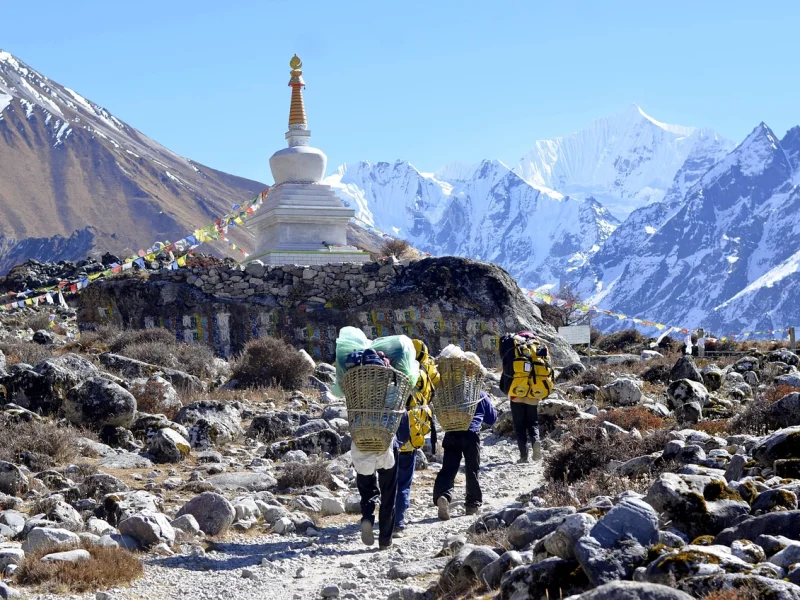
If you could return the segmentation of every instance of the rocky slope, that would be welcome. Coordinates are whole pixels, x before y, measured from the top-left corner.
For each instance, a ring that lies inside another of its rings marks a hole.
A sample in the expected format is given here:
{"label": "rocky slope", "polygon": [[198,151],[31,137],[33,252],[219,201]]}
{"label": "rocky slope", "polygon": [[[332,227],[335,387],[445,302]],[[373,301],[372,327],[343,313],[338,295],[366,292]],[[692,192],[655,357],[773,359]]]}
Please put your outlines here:
{"label": "rocky slope", "polygon": [[264,189],[264,184],[229,175],[176,155],[80,94],[53,81],[6,52],[0,51],[0,190],[0,229],[5,267],[29,257],[49,258],[56,255],[71,259],[85,258],[87,247],[108,251],[135,251],[158,240],[176,239],[230,211],[232,205],[248,200]]}

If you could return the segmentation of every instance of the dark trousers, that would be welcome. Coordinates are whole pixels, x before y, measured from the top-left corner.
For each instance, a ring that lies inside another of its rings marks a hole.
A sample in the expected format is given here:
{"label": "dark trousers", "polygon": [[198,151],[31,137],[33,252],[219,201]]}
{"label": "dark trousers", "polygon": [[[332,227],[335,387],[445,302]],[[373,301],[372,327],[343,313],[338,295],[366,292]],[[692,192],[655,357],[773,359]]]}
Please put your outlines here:
{"label": "dark trousers", "polygon": [[539,441],[538,414],[537,406],[513,401],[510,402],[513,423],[520,453],[523,456],[527,456],[528,452],[527,443],[529,438],[532,444]]}
{"label": "dark trousers", "polygon": [[403,529],[406,527],[405,519],[406,512],[410,504],[410,493],[415,469],[416,455],[416,450],[409,452],[403,452],[399,453],[397,495],[395,509],[395,516],[396,528]]}
{"label": "dark trousers", "polygon": [[361,499],[361,506],[362,520],[366,519],[374,524],[374,515],[376,506],[380,504],[379,517],[379,544],[384,546],[391,545],[395,522],[395,506],[397,493],[399,452],[396,447],[394,451],[395,463],[391,469],[379,469],[371,475],[364,475],[358,474],[356,480],[357,486]]}
{"label": "dark trousers", "polygon": [[443,462],[434,484],[433,499],[434,505],[441,496],[451,502],[455,479],[463,457],[465,465],[466,481],[466,490],[465,505],[478,507],[482,504],[482,494],[479,482],[480,454],[479,447],[480,443],[478,434],[471,431],[461,431],[457,432],[447,432],[443,439]]}

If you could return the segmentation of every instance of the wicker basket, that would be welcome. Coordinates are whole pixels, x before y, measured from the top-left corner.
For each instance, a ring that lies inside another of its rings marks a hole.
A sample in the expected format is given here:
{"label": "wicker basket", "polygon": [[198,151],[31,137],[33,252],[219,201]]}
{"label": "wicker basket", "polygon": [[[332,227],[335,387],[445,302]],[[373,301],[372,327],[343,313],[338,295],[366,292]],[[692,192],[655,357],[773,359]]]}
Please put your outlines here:
{"label": "wicker basket", "polygon": [[395,369],[377,366],[357,366],[345,372],[341,386],[345,395],[350,432],[353,444],[361,451],[384,452],[390,447],[404,413],[407,399],[413,389],[409,378]]}
{"label": "wicker basket", "polygon": [[435,416],[444,431],[466,431],[469,427],[480,399],[483,377],[482,369],[473,362],[467,359],[458,357],[440,358],[437,362],[438,369],[440,376],[440,383],[436,390],[436,394],[432,403]]}

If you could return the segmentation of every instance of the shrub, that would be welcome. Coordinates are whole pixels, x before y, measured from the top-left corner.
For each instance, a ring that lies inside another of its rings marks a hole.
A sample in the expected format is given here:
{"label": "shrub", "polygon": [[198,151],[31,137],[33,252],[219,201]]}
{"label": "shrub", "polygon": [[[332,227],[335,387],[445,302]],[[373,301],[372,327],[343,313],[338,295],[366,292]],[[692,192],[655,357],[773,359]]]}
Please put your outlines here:
{"label": "shrub", "polygon": [[174,352],[174,343],[169,345],[153,341],[149,342],[133,343],[122,348],[118,353],[126,357],[166,368],[178,368],[177,359]]}
{"label": "shrub", "polygon": [[635,329],[627,329],[604,336],[598,343],[598,348],[607,352],[621,352],[629,349],[634,346],[641,345],[645,340],[643,336]]}
{"label": "shrub", "polygon": [[40,586],[50,593],[72,592],[77,593],[91,592],[116,586],[127,584],[142,576],[144,572],[140,561],[133,553],[118,547],[104,547],[92,545],[83,545],[92,557],[88,560],[73,563],[63,562],[52,562],[44,563],[39,560],[53,549],[44,549],[36,552],[26,553],[22,563],[14,576],[18,584]]}
{"label": "shrub", "polygon": [[100,353],[110,351],[111,344],[121,336],[122,332],[118,327],[112,325],[103,325],[91,330],[82,331],[76,343],[79,348],[85,352],[93,352]]}
{"label": "shrub", "polygon": [[166,329],[158,327],[149,329],[131,330],[120,331],[119,335],[112,341],[109,347],[110,351],[116,353],[123,353],[127,347],[140,344],[149,343],[153,343],[162,344],[166,346],[173,346],[177,343],[175,335]]}
{"label": "shrub", "polygon": [[260,387],[272,385],[277,385],[287,389],[299,389],[304,387],[313,370],[309,362],[294,347],[280,339],[271,337],[264,337],[251,340],[246,344],[241,354],[236,358],[233,368],[233,378],[237,380],[240,386],[247,387]]}
{"label": "shrub", "polygon": [[599,367],[591,367],[577,376],[571,383],[576,386],[583,386],[592,384],[601,387],[612,382],[614,378],[606,366],[601,366]]}
{"label": "shrub", "polygon": [[23,363],[35,366],[44,361],[54,356],[53,346],[46,346],[26,341],[19,340],[0,343],[0,349],[5,355],[9,365]]}
{"label": "shrub", "polygon": [[717,420],[702,421],[694,424],[692,428],[702,431],[711,435],[717,435],[728,432],[729,428],[729,423],[728,419],[719,419]]}
{"label": "shrub", "polygon": [[610,411],[603,416],[604,420],[608,421],[621,427],[627,430],[634,428],[640,431],[648,431],[662,429],[665,425],[664,419],[641,407],[633,407],[631,408],[618,408]]}
{"label": "shrub", "polygon": [[390,239],[383,242],[380,247],[380,253],[384,256],[393,256],[399,259],[406,258],[412,254],[412,249],[410,244],[408,241],[400,239]]}
{"label": "shrub", "polygon": [[728,421],[728,433],[733,434],[742,434],[763,435],[770,431],[771,427],[770,413],[771,403],[762,397],[758,397],[750,401],[745,407],[743,411]]}
{"label": "shrub", "polygon": [[40,313],[26,317],[23,323],[23,328],[35,331],[45,329],[49,329],[50,326],[49,313]]}
{"label": "shrub", "polygon": [[668,430],[662,429],[645,433],[641,438],[623,434],[611,435],[598,424],[591,422],[576,422],[571,426],[570,431],[561,448],[549,455],[545,462],[545,477],[551,480],[564,480],[571,483],[584,478],[598,470],[604,471],[612,460],[624,462],[633,458],[662,450],[669,439]]}
{"label": "shrub", "polygon": [[644,476],[632,479],[613,474],[600,470],[595,470],[585,477],[573,483],[568,483],[564,479],[547,481],[541,486],[533,491],[530,495],[542,498],[547,506],[574,506],[578,508],[585,506],[598,496],[609,496],[613,497],[627,491],[632,491],[645,494],[654,480],[654,476]]}
{"label": "shrub", "polygon": [[641,379],[650,383],[667,383],[669,379],[671,368],[668,364],[656,364],[647,368],[641,375]]}
{"label": "shrub", "polygon": [[29,460],[35,460],[44,466],[37,470],[43,470],[51,466],[46,459],[36,459],[36,455],[49,458],[56,464],[64,464],[73,461],[77,454],[76,437],[93,437],[90,433],[77,429],[67,424],[60,424],[47,419],[33,419],[29,421],[14,418],[7,414],[0,414],[0,460],[11,462],[19,461],[22,454],[31,453]]}
{"label": "shrub", "polygon": [[332,478],[324,462],[320,461],[315,461],[306,464],[293,462],[288,463],[284,466],[283,471],[277,482],[278,488],[287,490],[292,489],[299,489],[319,485],[323,485],[329,488],[332,484]]}
{"label": "shrub", "polygon": [[800,389],[787,385],[782,384],[780,385],[772,385],[767,388],[764,393],[764,398],[768,403],[773,403],[781,399],[791,393],[800,392]]}

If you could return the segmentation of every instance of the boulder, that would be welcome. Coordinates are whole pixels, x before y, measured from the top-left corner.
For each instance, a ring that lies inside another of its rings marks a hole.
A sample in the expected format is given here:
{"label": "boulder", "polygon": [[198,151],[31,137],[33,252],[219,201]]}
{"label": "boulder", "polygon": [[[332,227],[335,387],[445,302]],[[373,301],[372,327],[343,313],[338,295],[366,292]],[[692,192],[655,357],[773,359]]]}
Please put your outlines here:
{"label": "boulder", "polygon": [[672,521],[673,525],[687,534],[690,539],[707,534],[716,534],[749,514],[749,506],[734,489],[730,488],[724,478],[699,475],[683,475],[671,473],[664,473],[651,485],[644,500],[664,517]]}
{"label": "boulder", "polygon": [[129,536],[136,540],[139,545],[143,548],[149,548],[161,543],[172,544],[175,540],[175,531],[170,524],[168,518],[161,513],[147,511],[143,511],[132,515],[120,523],[118,527],[120,534]]}
{"label": "boulder", "polygon": [[75,425],[88,427],[97,430],[106,425],[122,427],[130,426],[135,416],[137,407],[136,400],[132,394],[117,384],[101,377],[91,377],[69,390],[63,403],[64,414],[69,422]]}
{"label": "boulder", "polygon": [[290,437],[295,430],[300,426],[301,419],[301,415],[298,413],[283,411],[272,411],[256,416],[252,421],[245,436],[266,443],[270,443],[280,439]]}
{"label": "boulder", "polygon": [[228,440],[234,439],[243,433],[241,426],[241,413],[232,405],[224,402],[211,400],[201,400],[185,406],[181,409],[175,419],[176,422],[190,428],[199,421],[204,421],[211,425],[214,439],[218,437]]}
{"label": "boulder", "polygon": [[557,379],[558,384],[569,381],[573,379],[587,370],[586,366],[579,362],[572,363],[560,369]]}
{"label": "boulder", "polygon": [[658,515],[651,505],[641,500],[634,498],[625,498],[597,522],[589,535],[600,543],[604,548],[611,548],[624,538],[630,538],[635,540],[643,546],[648,546],[657,542],[659,531],[659,519]]}
{"label": "boulder", "polygon": [[723,372],[716,368],[708,368],[708,367],[702,370],[702,384],[710,391],[717,391],[722,387],[723,381]]}
{"label": "boulder", "polygon": [[745,572],[751,569],[750,564],[732,555],[729,548],[725,546],[715,545],[707,546],[690,545],[663,555],[649,564],[644,577],[646,581],[666,585],[672,584],[677,580],[696,575],[703,575],[711,573],[738,572]]}
{"label": "boulder", "polygon": [[789,582],[774,578],[748,574],[726,573],[690,577],[679,582],[677,587],[697,598],[704,598],[715,592],[730,590],[742,590],[748,597],[775,600],[800,600],[800,587]]}
{"label": "boulder", "polygon": [[148,407],[143,410],[150,412],[168,414],[173,414],[180,410],[183,405],[175,388],[171,382],[158,375],[154,375],[149,378],[140,378],[132,381],[129,390],[137,400],[138,407]]}
{"label": "boulder", "polygon": [[557,598],[584,591],[589,583],[585,575],[574,560],[566,560],[553,557],[541,561],[535,564],[518,567],[508,572],[502,577],[499,600],[515,600],[519,599],[542,600],[549,598]]}
{"label": "boulder", "polygon": [[623,581],[616,581],[601,586],[577,596],[572,597],[567,600],[692,600],[692,596],[668,586],[643,582]]}
{"label": "boulder", "polygon": [[634,380],[627,378],[619,378],[613,382],[602,387],[600,393],[604,401],[614,406],[633,406],[640,402],[642,395],[641,390]]}
{"label": "boulder", "polygon": [[703,383],[703,378],[692,357],[687,355],[680,358],[675,364],[670,372],[669,381],[672,382],[684,379],[700,383]]}
{"label": "boulder", "polygon": [[538,414],[540,417],[563,418],[573,417],[580,412],[579,406],[571,402],[554,398],[548,398],[539,402],[538,407]]}
{"label": "boulder", "polygon": [[536,540],[540,539],[553,532],[563,523],[566,518],[575,513],[575,509],[570,507],[549,508],[537,509],[519,515],[511,524],[508,529],[508,540],[515,549],[521,549]]}
{"label": "boulder", "polygon": [[767,417],[774,428],[784,428],[796,426],[800,426],[800,392],[791,392],[769,406]]}
{"label": "boulder", "polygon": [[48,554],[44,556],[40,559],[40,562],[47,563],[77,563],[90,560],[92,555],[85,549],[77,549],[75,550],[65,551]]}
{"label": "boulder", "polygon": [[787,365],[796,367],[800,365],[800,359],[798,355],[785,348],[781,348],[776,350],[770,351],[767,355],[766,360],[769,362],[781,362],[787,364]]}
{"label": "boulder", "polygon": [[22,549],[26,554],[35,553],[44,549],[51,549],[56,550],[73,548],[79,544],[80,538],[76,533],[65,529],[57,528],[36,527],[30,531],[22,545]]}
{"label": "boulder", "polygon": [[748,372],[757,371],[760,367],[760,360],[754,356],[745,356],[736,361],[733,366],[733,370],[738,373],[743,374]]}
{"label": "boulder", "polygon": [[96,473],[85,478],[80,487],[83,497],[88,498],[98,498],[111,493],[129,491],[129,486],[120,479],[112,475],[104,473]]}
{"label": "boulder", "polygon": [[22,495],[28,491],[29,483],[27,478],[17,466],[12,463],[4,461],[0,461],[0,493],[12,496]]}
{"label": "boulder", "polygon": [[176,516],[179,517],[188,514],[194,516],[201,530],[208,535],[217,535],[227,530],[233,523],[235,516],[235,512],[231,503],[222,496],[213,492],[204,492],[187,502],[178,512]]}
{"label": "boulder", "polygon": [[556,530],[544,539],[544,548],[549,554],[565,559],[575,559],[575,554],[574,548],[577,540],[588,534],[597,523],[596,519],[591,515],[584,513],[577,513],[569,516],[558,526]]}
{"label": "boulder", "polygon": [[800,458],[800,426],[795,426],[782,429],[772,433],[755,445],[752,451],[752,455],[754,459],[764,466],[772,467],[776,460],[783,459]]}
{"label": "boulder", "polygon": [[185,372],[150,364],[113,353],[105,353],[100,355],[100,363],[111,370],[119,372],[129,378],[146,378],[158,374],[171,383],[177,389],[195,393],[202,393],[206,391],[205,386],[200,379]]}
{"label": "boulder", "polygon": [[335,419],[344,419],[345,421],[348,419],[348,415],[346,405],[338,404],[336,405],[332,405],[325,408],[322,413],[322,419],[327,421],[331,421]]}
{"label": "boulder", "polygon": [[98,516],[102,517],[112,525],[116,525],[121,521],[136,513],[144,511],[157,512],[162,512],[163,504],[161,498],[143,490],[136,490],[136,491],[112,493],[105,496],[102,501],[101,506],[101,510],[96,511]]}
{"label": "boulder", "polygon": [[791,387],[796,388],[800,388],[800,372],[794,371],[789,373],[779,376],[774,380],[777,385],[782,385]]}
{"label": "boulder", "polygon": [[763,562],[766,560],[766,555],[764,549],[757,544],[746,540],[736,540],[731,545],[731,553],[738,558],[751,564],[755,564]]}
{"label": "boulder", "polygon": [[147,448],[147,452],[156,463],[176,463],[185,459],[190,453],[191,447],[188,441],[178,433],[172,429],[166,428],[162,428],[150,439]]}
{"label": "boulder", "polygon": [[185,514],[171,521],[171,525],[176,532],[182,532],[191,537],[196,537],[202,532],[197,521],[192,514]]}
{"label": "boulder", "polygon": [[324,430],[282,442],[275,443],[267,447],[264,457],[270,459],[278,459],[291,450],[301,450],[310,455],[317,455],[328,454],[331,456],[338,456],[341,452],[342,437],[331,429],[324,429]]}
{"label": "boulder", "polygon": [[84,521],[80,513],[73,507],[62,500],[57,500],[52,502],[45,514],[45,518],[54,523],[58,524],[59,527],[72,531],[79,532],[84,528]]}
{"label": "boulder", "polygon": [[770,489],[759,493],[751,503],[751,510],[753,514],[757,514],[765,512],[772,512],[778,510],[782,511],[787,510],[791,511],[798,509],[798,500],[797,495],[793,491],[786,489]]}
{"label": "boulder", "polygon": [[483,568],[479,575],[479,579],[491,590],[497,589],[500,585],[503,575],[510,570],[524,564],[524,560],[519,552],[513,550],[509,550],[504,553],[497,559]]}
{"label": "boulder", "polygon": [[25,529],[26,517],[23,513],[10,509],[0,511],[0,534],[10,538],[15,537]]}
{"label": "boulder", "polygon": [[626,539],[609,547],[605,547],[597,540],[590,536],[584,536],[575,544],[575,555],[581,567],[593,586],[597,586],[621,579],[630,579],[635,569],[644,562],[647,557],[647,549],[633,539]]}
{"label": "boulder", "polygon": [[687,402],[677,407],[674,412],[676,420],[680,423],[689,424],[695,424],[701,421],[703,416],[702,410],[702,406],[700,402],[693,401],[691,402]]}
{"label": "boulder", "polygon": [[312,419],[299,427],[293,434],[295,437],[299,437],[310,434],[316,433],[331,428],[330,424],[324,419]]}
{"label": "boulder", "polygon": [[773,536],[782,535],[792,539],[800,540],[800,510],[770,513],[749,518],[723,531],[716,536],[714,544],[729,545],[734,541],[740,539],[756,540],[760,535],[768,535]]}
{"label": "boulder", "polygon": [[37,413],[54,414],[59,410],[68,390],[74,387],[86,379],[101,374],[93,363],[78,355],[69,353],[61,356],[49,359],[39,364],[35,369],[23,368],[14,370],[5,383],[9,397],[13,398],[16,403]]}
{"label": "boulder", "polygon": [[243,490],[253,492],[267,491],[273,488],[277,485],[277,481],[273,476],[268,473],[250,472],[233,472],[215,475],[208,478],[207,482],[222,490]]}
{"label": "boulder", "polygon": [[709,403],[709,394],[705,387],[702,383],[687,379],[680,379],[672,382],[667,389],[668,401],[668,405],[673,409],[677,408],[688,402],[698,402],[702,408]]}

